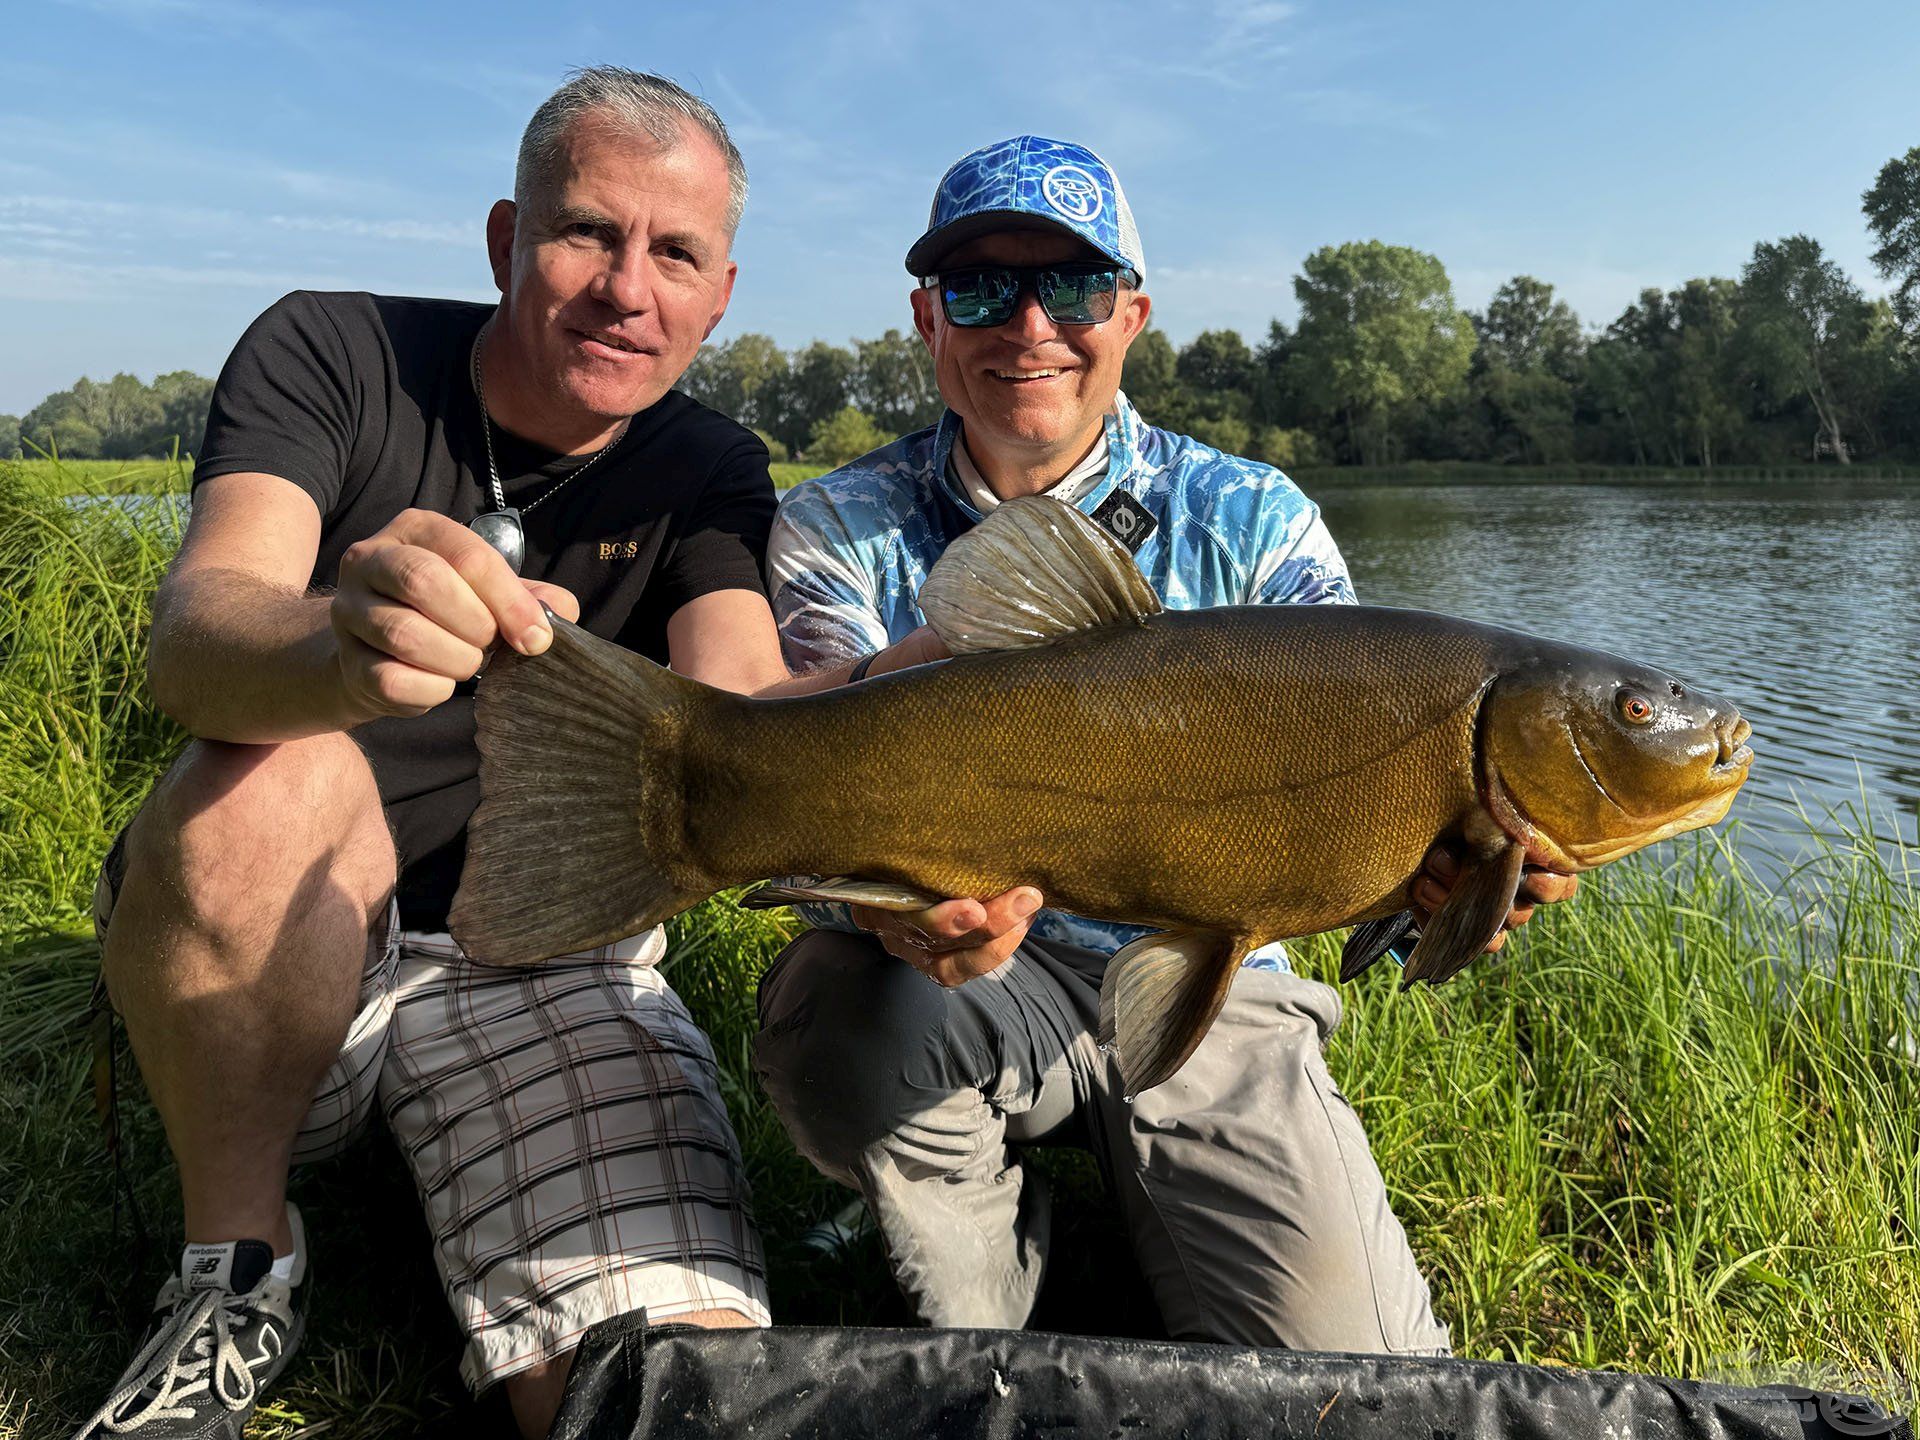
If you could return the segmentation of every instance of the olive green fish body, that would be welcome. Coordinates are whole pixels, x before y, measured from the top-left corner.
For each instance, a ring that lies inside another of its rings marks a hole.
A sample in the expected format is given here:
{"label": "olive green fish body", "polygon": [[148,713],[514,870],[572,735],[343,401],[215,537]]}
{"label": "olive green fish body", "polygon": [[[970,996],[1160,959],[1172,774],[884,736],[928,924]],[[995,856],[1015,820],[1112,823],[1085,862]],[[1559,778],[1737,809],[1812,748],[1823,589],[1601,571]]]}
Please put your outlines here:
{"label": "olive green fish body", "polygon": [[1403,905],[1405,884],[1436,835],[1457,833],[1477,803],[1472,726],[1501,632],[1407,612],[1338,607],[1250,608],[1158,614],[1143,625],[1096,632],[1042,648],[968,655],[811,698],[717,706],[695,750],[716,782],[694,787],[718,803],[689,802],[689,829],[708,870],[729,885],[771,874],[841,874],[899,881],[934,894],[985,895],[1032,883],[1063,909],[1154,925],[1229,928],[1265,940],[1315,932]]}
{"label": "olive green fish body", "polygon": [[1511,909],[1525,863],[1578,871],[1723,816],[1752,759],[1737,711],[1656,669],[1492,626],[1405,610],[1289,605],[1165,613],[1124,550],[1072,508],[1041,497],[1010,502],[948,548],[918,597],[954,657],[814,696],[759,701],[712,691],[559,621],[551,649],[536,660],[503,654],[478,688],[482,792],[450,925],[470,958],[521,965],[636,933],[727,887],[769,876],[815,877],[756,891],[760,901],[839,900],[911,911],[946,896],[990,896],[1029,883],[1064,910],[1152,927],[1108,963],[1100,1025],[1131,1093],[1170,1076],[1205,1035],[1241,957],[1258,944],[1353,923],[1342,978],[1370,965],[1398,933],[1424,853],[1440,838],[1460,841],[1466,868],[1406,961],[1405,979],[1441,983],[1487,946]]}

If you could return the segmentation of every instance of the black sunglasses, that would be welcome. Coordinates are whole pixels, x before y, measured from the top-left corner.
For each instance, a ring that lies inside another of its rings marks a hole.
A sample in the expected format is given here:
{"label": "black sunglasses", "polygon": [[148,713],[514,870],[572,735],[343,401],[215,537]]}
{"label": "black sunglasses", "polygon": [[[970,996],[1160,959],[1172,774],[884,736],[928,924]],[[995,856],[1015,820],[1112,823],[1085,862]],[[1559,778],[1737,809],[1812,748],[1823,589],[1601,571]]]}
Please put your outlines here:
{"label": "black sunglasses", "polygon": [[1021,294],[1030,287],[1050,320],[1063,325],[1099,325],[1113,316],[1120,283],[1137,286],[1139,277],[1128,267],[1097,262],[1033,266],[982,265],[955,269],[921,281],[924,288],[938,288],[944,313],[950,324],[968,329],[1001,326],[1013,317]]}

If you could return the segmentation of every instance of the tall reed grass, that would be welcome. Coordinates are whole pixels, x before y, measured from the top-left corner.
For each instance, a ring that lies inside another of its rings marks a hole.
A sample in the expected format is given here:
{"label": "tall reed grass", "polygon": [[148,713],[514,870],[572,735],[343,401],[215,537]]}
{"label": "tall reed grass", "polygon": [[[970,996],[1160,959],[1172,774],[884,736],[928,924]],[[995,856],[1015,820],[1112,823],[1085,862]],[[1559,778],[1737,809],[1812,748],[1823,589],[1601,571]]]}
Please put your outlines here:
{"label": "tall reed grass", "polygon": [[[1343,992],[1348,1012],[1330,1047],[1330,1066],[1357,1107],[1460,1354],[1746,1381],[1784,1379],[1865,1392],[1910,1410],[1920,1354],[1920,904],[1911,851],[1864,834],[1834,839],[1784,885],[1752,874],[1725,842],[1706,839],[1619,864],[1591,878],[1576,903],[1544,909],[1498,962],[1480,962],[1447,989],[1400,995],[1379,971]],[[64,1434],[105,1395],[177,1237],[170,1171],[155,1119],[128,1084],[128,1166],[161,1239],[142,1256],[112,1216],[109,1173],[98,1157],[79,1019],[96,958],[84,915],[99,855],[181,738],[147,703],[141,681],[147,601],[178,535],[174,508],[75,504],[49,497],[86,486],[0,468],[0,1171],[0,1438]],[[406,1175],[382,1143],[295,1177],[316,1250],[310,1338],[253,1433],[284,1436],[331,1422],[341,1434],[469,1435],[482,1423],[452,1367],[456,1349]],[[714,1040],[768,1241],[776,1317],[786,1321],[892,1323],[906,1319],[872,1240],[841,1258],[810,1259],[798,1237],[846,1199],[797,1157],[756,1087],[749,1063],[756,977],[792,930],[790,919],[742,912],[722,898],[674,922],[667,973]],[[1095,1333],[1151,1333],[1155,1321],[1090,1161],[1052,1155],[1062,1226],[1037,1322]],[[1295,946],[1298,967],[1329,979],[1338,965],[1334,936]]]}

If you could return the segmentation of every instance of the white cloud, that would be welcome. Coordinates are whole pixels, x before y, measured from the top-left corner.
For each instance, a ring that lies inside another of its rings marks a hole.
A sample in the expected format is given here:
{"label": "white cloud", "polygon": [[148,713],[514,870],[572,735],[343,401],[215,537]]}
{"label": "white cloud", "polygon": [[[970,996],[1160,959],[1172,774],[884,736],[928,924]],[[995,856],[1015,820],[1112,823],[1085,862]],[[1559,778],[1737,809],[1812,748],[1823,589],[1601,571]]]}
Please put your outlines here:
{"label": "white cloud", "polygon": [[350,282],[336,275],[282,272],[223,265],[197,266],[32,259],[0,255],[0,299],[41,302],[123,298],[144,299],[158,287],[245,288],[277,293],[297,288],[348,288]]}

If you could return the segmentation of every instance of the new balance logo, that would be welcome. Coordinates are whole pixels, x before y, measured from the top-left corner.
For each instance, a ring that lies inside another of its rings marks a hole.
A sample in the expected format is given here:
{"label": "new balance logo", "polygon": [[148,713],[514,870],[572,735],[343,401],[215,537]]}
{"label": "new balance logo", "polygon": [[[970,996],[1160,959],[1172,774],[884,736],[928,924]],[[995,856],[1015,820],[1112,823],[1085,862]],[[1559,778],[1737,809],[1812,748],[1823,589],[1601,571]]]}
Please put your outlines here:
{"label": "new balance logo", "polygon": [[195,1260],[191,1268],[191,1273],[194,1278],[209,1276],[217,1272],[220,1266],[220,1257],[214,1256],[206,1256]]}

